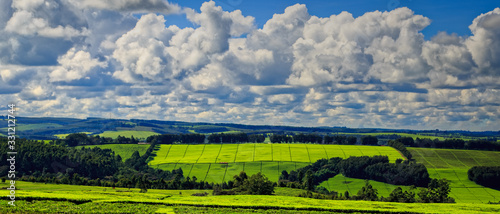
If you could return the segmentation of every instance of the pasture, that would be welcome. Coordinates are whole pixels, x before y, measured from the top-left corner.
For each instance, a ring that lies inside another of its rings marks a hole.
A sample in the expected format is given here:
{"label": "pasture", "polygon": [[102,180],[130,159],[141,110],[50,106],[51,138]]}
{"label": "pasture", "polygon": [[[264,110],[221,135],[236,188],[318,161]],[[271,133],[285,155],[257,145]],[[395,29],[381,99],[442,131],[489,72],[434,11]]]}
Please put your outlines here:
{"label": "pasture", "polygon": [[91,148],[98,147],[102,149],[110,149],[114,151],[116,155],[120,155],[123,161],[124,161],[132,156],[133,152],[138,151],[140,155],[142,155],[146,152],[150,145],[144,144],[106,144],[104,145],[98,145],[78,146],[74,147],[76,148],[80,148],[84,147],[87,148]]}
{"label": "pasture", "polygon": [[473,182],[468,179],[467,172],[472,166],[500,166],[500,152],[488,151],[466,150],[440,149],[416,148],[408,148],[417,162],[422,163],[427,167],[431,178],[445,178],[451,181],[451,197],[455,198],[456,202],[479,203],[486,203],[490,201],[500,201],[500,191],[484,187]]}
{"label": "pasture", "polygon": [[182,145],[183,144],[171,145],[163,144],[155,151],[156,157],[148,163],[154,168],[169,170],[181,168],[185,176],[196,176],[197,180],[217,183],[230,180],[241,171],[245,171],[249,175],[255,174],[260,171],[267,176],[271,181],[277,181],[282,170],[290,171],[303,167],[320,159],[325,158],[339,157],[346,158],[350,156],[362,156],[387,155],[392,163],[399,158],[403,159],[400,153],[391,147],[377,146],[328,145],[314,144],[261,144],[250,143],[246,144],[216,144]]}

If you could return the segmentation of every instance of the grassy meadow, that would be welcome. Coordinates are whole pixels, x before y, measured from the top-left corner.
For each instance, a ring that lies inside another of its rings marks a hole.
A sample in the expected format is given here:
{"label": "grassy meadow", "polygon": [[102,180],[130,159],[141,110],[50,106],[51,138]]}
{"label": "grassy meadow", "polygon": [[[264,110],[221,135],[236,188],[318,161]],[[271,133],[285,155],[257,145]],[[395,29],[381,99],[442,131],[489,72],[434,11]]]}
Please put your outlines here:
{"label": "grassy meadow", "polygon": [[418,148],[408,148],[417,162],[422,163],[427,167],[431,178],[445,178],[451,181],[451,197],[455,198],[457,202],[484,203],[496,201],[496,202],[500,201],[500,191],[483,187],[468,179],[467,172],[472,166],[500,166],[500,152],[488,151],[466,150],[440,149]]}
{"label": "grassy meadow", "polygon": [[400,153],[391,147],[377,146],[328,145],[312,144],[261,144],[250,143],[246,144],[227,144],[173,145],[159,145],[159,149],[155,151],[156,157],[148,163],[155,168],[169,170],[181,168],[186,176],[196,176],[197,180],[217,183],[230,180],[241,171],[245,171],[249,175],[261,172],[267,176],[271,181],[278,181],[279,176],[283,170],[291,171],[303,167],[320,159],[325,158],[339,157],[346,158],[350,156],[362,156],[387,155],[392,163],[398,158],[403,159]]}
{"label": "grassy meadow", "polygon": [[102,149],[110,149],[114,151],[116,155],[120,155],[123,161],[129,158],[130,158],[135,151],[138,151],[140,155],[142,155],[146,152],[150,145],[146,144],[106,144],[104,145],[98,145],[78,146],[74,147],[76,148],[80,148],[84,147],[87,148],[91,148],[98,147]]}
{"label": "grassy meadow", "polygon": [[[21,182],[16,182],[18,189],[16,193],[16,207],[10,207],[4,199],[0,204],[0,211],[7,213],[32,213],[36,212],[43,213],[63,212],[80,213],[184,213],[197,213],[201,212],[210,213],[312,213],[316,212],[343,213],[399,213],[403,212],[426,213],[499,213],[500,209],[499,205],[462,203],[458,204],[428,204],[410,203],[412,204],[383,202],[355,201],[323,200],[293,197],[303,190],[297,190],[286,188],[276,188],[275,194],[267,196],[257,195],[211,196],[211,190],[157,190],[149,189],[147,193],[139,193],[139,189],[99,187]],[[207,192],[209,196],[190,196],[194,193],[202,193]],[[1,189],[0,194],[7,195],[7,190]],[[0,183],[1,188],[7,187],[7,183]]]}

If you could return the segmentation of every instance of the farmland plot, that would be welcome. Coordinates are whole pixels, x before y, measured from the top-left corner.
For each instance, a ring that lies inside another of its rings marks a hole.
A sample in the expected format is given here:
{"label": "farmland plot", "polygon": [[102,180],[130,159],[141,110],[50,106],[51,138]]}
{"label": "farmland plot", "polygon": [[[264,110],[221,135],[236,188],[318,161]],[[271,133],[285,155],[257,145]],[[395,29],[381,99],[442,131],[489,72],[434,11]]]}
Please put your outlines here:
{"label": "farmland plot", "polygon": [[455,198],[457,202],[478,203],[486,203],[489,201],[500,201],[500,191],[484,187],[473,182],[468,179],[467,172],[472,166],[500,166],[500,152],[488,151],[463,150],[443,149],[413,148],[409,148],[409,150],[417,161],[417,162],[422,163],[427,167],[431,178],[447,178],[451,183],[451,196]]}

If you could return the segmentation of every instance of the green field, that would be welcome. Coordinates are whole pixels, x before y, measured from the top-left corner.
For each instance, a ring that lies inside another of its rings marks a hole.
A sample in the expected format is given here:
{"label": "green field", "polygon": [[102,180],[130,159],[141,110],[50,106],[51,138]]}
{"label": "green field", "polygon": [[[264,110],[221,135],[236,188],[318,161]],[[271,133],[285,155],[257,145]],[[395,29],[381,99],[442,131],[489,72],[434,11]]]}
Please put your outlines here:
{"label": "green field", "polygon": [[145,139],[150,136],[155,135],[159,135],[159,134],[154,132],[148,131],[139,131],[129,130],[125,130],[123,131],[106,131],[97,135],[101,136],[102,137],[109,137],[114,139],[118,137],[119,135],[125,137],[129,138],[132,136],[137,139],[140,138]]}
{"label": "green field", "polygon": [[190,145],[159,145],[159,149],[155,151],[156,157],[148,163],[151,167],[167,170],[182,168],[185,176],[196,176],[198,180],[217,183],[230,180],[241,171],[245,171],[249,175],[261,172],[267,176],[271,181],[277,181],[282,170],[291,171],[309,164],[323,158],[359,156],[387,155],[392,163],[399,158],[404,158],[396,150],[390,147],[378,146],[325,145],[315,144],[261,144],[249,143],[247,144],[212,144]]}
{"label": "green field", "polygon": [[[352,195],[354,195],[364,186],[366,181],[362,179],[350,178],[346,177],[340,174],[326,181],[321,183],[320,186],[322,186],[329,190],[334,190],[338,192],[343,194],[347,191]],[[369,182],[374,188],[378,190],[378,196],[388,197],[393,190],[398,186],[394,185],[376,181],[370,180]],[[407,187],[401,186],[406,189],[408,189]]]}
{"label": "green field", "polygon": [[149,147],[151,145],[145,144],[107,144],[105,145],[96,145],[80,146],[76,146],[76,148],[80,148],[82,147],[89,148],[98,147],[102,149],[110,149],[114,151],[116,155],[120,155],[122,159],[122,160],[126,160],[132,156],[133,152],[138,151],[140,155],[143,155]]}
{"label": "green field", "polygon": [[[167,170],[182,168],[185,176],[196,176],[198,180],[217,183],[230,180],[241,171],[245,171],[249,175],[261,172],[273,181],[277,181],[282,170],[290,171],[305,166],[322,158],[361,156],[388,155],[391,162],[403,156],[391,147],[377,146],[325,145],[315,144],[211,144],[189,145],[158,145],[158,149],[155,151],[156,157],[148,162],[151,167]],[[409,148],[417,162],[423,163],[428,169],[431,178],[446,178],[451,181],[452,190],[451,195],[459,203],[483,203],[500,200],[500,191],[482,187],[467,179],[467,170],[473,166],[500,166],[500,152],[461,150],[439,149]],[[364,185],[365,181],[360,179],[348,178],[338,175],[320,184],[328,189],[343,193],[347,191],[354,195]],[[130,157],[134,149],[126,147],[139,147],[143,148],[141,155],[147,149],[149,145],[105,145],[99,147],[112,149],[124,159]],[[369,181],[379,192],[379,196],[387,197],[396,186],[379,182]]]}
{"label": "green field", "polygon": [[[399,213],[403,212],[424,213],[500,213],[500,206],[489,204],[472,204],[468,203],[454,204],[426,204],[412,203],[408,204],[402,203],[359,201],[322,200],[306,198],[292,197],[303,191],[285,188],[275,188],[275,195],[263,196],[242,195],[226,196],[211,196],[211,190],[159,190],[149,189],[147,193],[139,193],[139,189],[100,187],[22,182],[16,182],[19,189],[16,193],[16,207],[8,206],[4,196],[0,204],[1,213],[30,213],[37,212],[42,213],[65,212],[78,213],[82,212],[115,213],[152,213],[156,212],[167,213],[196,213],[200,212],[211,213],[309,213],[310,210],[338,213]],[[203,197],[192,196],[190,194],[208,192],[210,195]],[[0,194],[8,195],[7,190],[1,189]],[[1,188],[7,187],[7,183],[0,183]],[[30,202],[19,200],[23,198],[30,198]]]}
{"label": "green field", "polygon": [[481,186],[469,180],[466,172],[473,166],[500,166],[500,152],[487,151],[465,150],[439,149],[417,148],[408,148],[417,162],[422,163],[427,167],[431,178],[445,178],[451,181],[451,196],[455,198],[457,202],[486,203],[489,201],[500,201],[500,191],[495,190]]}

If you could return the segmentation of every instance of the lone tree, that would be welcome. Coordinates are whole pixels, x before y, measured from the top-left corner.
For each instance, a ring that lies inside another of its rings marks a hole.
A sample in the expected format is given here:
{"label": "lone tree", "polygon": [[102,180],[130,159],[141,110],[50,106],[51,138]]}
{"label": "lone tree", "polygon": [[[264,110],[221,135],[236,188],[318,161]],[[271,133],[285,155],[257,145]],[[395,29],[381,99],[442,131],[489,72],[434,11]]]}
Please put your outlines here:
{"label": "lone tree", "polygon": [[249,177],[247,175],[243,170],[239,175],[234,175],[234,190],[241,193],[245,194],[258,195],[269,195],[274,193],[274,183],[270,181],[267,177],[261,174],[260,172]]}
{"label": "lone tree", "polygon": [[267,177],[258,172],[258,173],[253,175],[249,178],[245,184],[247,187],[247,194],[256,195],[270,195],[275,192],[274,191],[274,183],[270,181]]}

